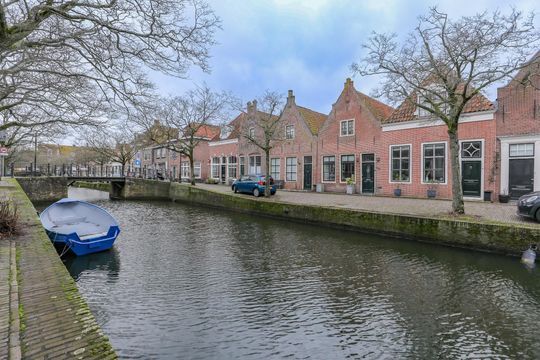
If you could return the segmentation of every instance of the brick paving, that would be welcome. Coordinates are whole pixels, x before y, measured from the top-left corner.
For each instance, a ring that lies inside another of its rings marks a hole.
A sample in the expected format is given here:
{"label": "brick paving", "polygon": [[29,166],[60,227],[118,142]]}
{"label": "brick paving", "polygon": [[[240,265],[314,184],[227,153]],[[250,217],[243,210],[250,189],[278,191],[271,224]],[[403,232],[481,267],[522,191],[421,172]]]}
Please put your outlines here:
{"label": "brick paving", "polygon": [[[23,359],[114,359],[116,355],[109,342],[102,332],[72,279],[46,235],[33,207],[24,193],[19,187],[0,184],[0,196],[10,195],[19,206],[22,226],[21,234],[11,240],[16,244],[16,263],[18,271],[18,292],[20,328],[20,347]],[[4,264],[9,263],[5,258],[4,244],[0,238],[0,359],[6,359],[4,338],[8,334],[4,326],[7,316],[9,324],[9,306],[4,306],[6,299],[9,303],[9,289],[7,294],[4,286],[8,283]]]}
{"label": "brick paving", "polygon": [[10,306],[9,297],[10,291],[9,283],[10,265],[10,242],[6,239],[0,238],[0,359],[3,360],[8,358],[9,344],[9,310]]}
{"label": "brick paving", "polygon": [[[376,212],[431,217],[448,217],[452,208],[451,201],[446,200],[403,198],[376,196],[350,195],[339,193],[321,193],[279,190],[270,200],[286,203],[333,207]],[[525,225],[540,228],[540,223],[516,215],[516,203],[505,204],[476,201],[465,201],[466,216],[475,220],[493,222]],[[229,186],[221,185],[197,184],[197,186],[205,189],[227,193],[234,195]],[[236,196],[252,196],[245,194],[236,194]]]}

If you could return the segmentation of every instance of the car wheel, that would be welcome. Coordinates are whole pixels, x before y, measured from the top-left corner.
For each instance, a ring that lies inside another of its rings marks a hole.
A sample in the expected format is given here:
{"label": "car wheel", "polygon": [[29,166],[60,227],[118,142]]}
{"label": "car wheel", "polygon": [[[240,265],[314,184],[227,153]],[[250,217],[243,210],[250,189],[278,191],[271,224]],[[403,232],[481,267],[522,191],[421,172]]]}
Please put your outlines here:
{"label": "car wheel", "polygon": [[238,193],[238,190],[236,186],[233,186],[233,189],[234,193]]}
{"label": "car wheel", "polygon": [[253,190],[253,194],[255,197],[259,197],[260,196],[260,192],[258,188],[254,188]]}

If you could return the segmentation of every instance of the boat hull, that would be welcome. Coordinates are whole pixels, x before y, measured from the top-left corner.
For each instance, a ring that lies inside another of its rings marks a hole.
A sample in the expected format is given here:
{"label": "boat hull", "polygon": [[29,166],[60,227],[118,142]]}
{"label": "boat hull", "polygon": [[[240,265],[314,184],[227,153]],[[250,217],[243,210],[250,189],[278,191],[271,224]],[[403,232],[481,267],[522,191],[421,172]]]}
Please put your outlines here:
{"label": "boat hull", "polygon": [[93,253],[109,250],[113,245],[120,232],[119,226],[111,226],[106,235],[94,238],[86,238],[82,241],[76,233],[72,233],[67,235],[59,234],[49,230],[46,231],[53,244],[59,246],[63,246],[63,248],[70,251],[76,255],[81,256]]}

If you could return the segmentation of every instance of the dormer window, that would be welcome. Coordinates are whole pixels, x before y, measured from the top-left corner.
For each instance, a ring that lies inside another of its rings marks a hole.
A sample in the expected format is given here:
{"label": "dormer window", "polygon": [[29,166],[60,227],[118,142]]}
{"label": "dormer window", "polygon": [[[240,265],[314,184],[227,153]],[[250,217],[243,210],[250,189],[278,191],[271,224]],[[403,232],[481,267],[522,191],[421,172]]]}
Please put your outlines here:
{"label": "dormer window", "polygon": [[251,127],[253,128],[249,128],[248,133],[249,137],[253,139],[255,136],[255,128]]}
{"label": "dormer window", "polygon": [[340,132],[341,136],[349,136],[354,135],[354,119],[350,120],[344,120],[340,122],[340,127],[341,131]]}
{"label": "dormer window", "polygon": [[[447,100],[446,91],[443,87],[439,86],[431,86],[426,94],[419,94],[417,98],[417,103],[427,108],[432,109],[434,104],[435,105],[446,114],[448,113],[448,107]],[[417,105],[417,117],[428,117],[435,116],[433,113]]]}
{"label": "dormer window", "polygon": [[232,131],[230,126],[224,126],[221,128],[220,135],[220,139],[222,140],[227,139],[230,135]]}
{"label": "dormer window", "polygon": [[295,135],[295,130],[294,125],[288,125],[285,127],[285,131],[286,139],[294,139]]}

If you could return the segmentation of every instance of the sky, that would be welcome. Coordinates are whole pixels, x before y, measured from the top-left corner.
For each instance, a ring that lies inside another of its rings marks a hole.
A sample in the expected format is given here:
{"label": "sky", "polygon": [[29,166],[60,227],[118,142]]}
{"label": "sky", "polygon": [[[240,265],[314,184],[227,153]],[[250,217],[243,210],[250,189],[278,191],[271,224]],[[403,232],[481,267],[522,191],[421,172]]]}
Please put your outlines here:
{"label": "sky", "polygon": [[[188,79],[178,79],[154,73],[150,76],[158,86],[158,91],[164,95],[179,95],[186,90],[203,83],[216,90],[230,91],[245,102],[263,94],[265,90],[276,91],[285,95],[289,89],[294,91],[297,104],[327,114],[341,92],[345,79],[350,76],[354,80],[356,89],[370,95],[377,86],[377,79],[372,77],[354,77],[350,69],[352,63],[361,59],[363,54],[362,45],[373,31],[387,33],[406,34],[414,29],[419,15],[424,14],[434,5],[454,18],[497,9],[507,13],[513,7],[526,12],[540,9],[536,0],[525,0],[512,3],[502,0],[448,0],[436,2],[427,1],[366,0],[208,0],[222,22],[222,29],[216,33],[217,45],[211,48],[211,73],[207,74],[193,67],[188,74]],[[490,100],[495,101],[495,89],[491,88],[487,94]]]}

